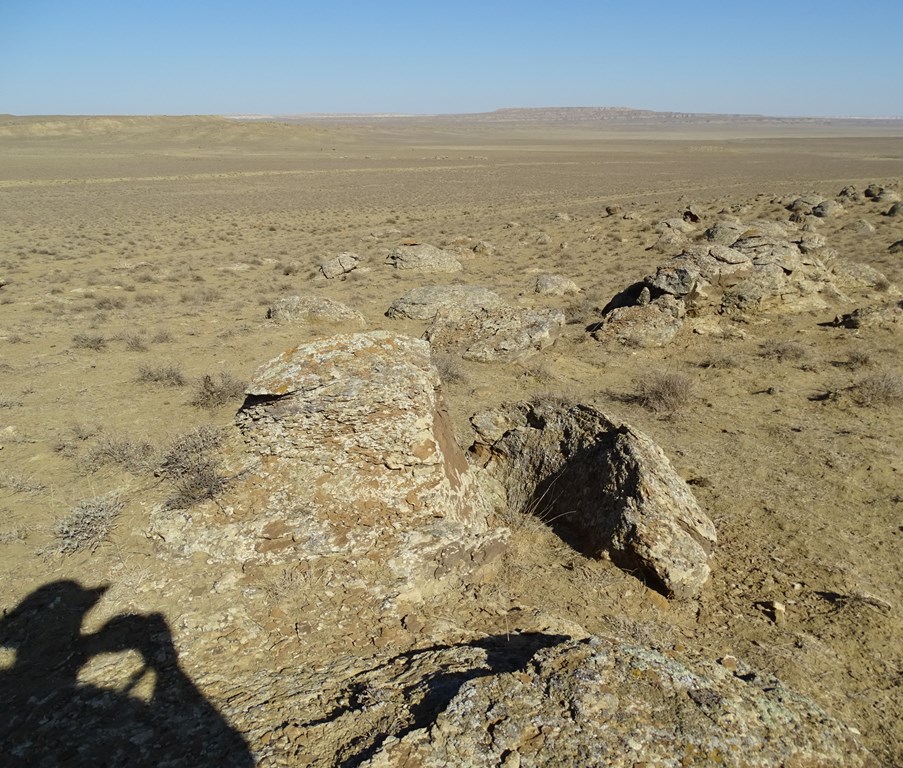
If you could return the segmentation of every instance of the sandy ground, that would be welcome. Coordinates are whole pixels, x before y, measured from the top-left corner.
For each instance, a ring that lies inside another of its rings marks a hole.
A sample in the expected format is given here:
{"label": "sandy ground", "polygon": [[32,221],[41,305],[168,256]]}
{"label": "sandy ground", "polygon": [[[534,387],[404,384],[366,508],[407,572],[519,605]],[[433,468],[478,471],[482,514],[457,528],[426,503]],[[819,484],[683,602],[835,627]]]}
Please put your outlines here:
{"label": "sandy ground", "polygon": [[[788,221],[787,200],[810,191],[833,197],[846,185],[884,184],[903,190],[903,126],[691,126],[638,132],[575,126],[391,123],[366,125],[240,123],[218,119],[2,119],[0,123],[0,411],[0,603],[9,611],[36,587],[63,579],[110,587],[96,621],[121,611],[163,612],[179,645],[190,645],[182,592],[160,587],[181,577],[159,561],[145,534],[148,512],[172,491],[153,469],[168,441],[201,424],[230,428],[240,395],[213,409],[191,405],[203,375],[248,380],[256,367],[291,346],[351,327],[276,324],[266,319],[266,307],[284,295],[309,294],[340,300],[364,314],[368,328],[422,334],[425,325],[385,318],[387,305],[415,285],[461,283],[487,286],[515,304],[561,307],[571,320],[554,346],[518,365],[450,361],[446,393],[461,444],[470,444],[469,415],[505,400],[549,392],[589,402],[647,432],[663,447],[719,529],[715,573],[698,602],[673,605],[607,563],[584,561],[537,524],[515,530],[515,553],[495,584],[450,606],[442,621],[475,630],[499,621],[509,608],[538,609],[597,632],[628,631],[661,647],[694,646],[717,658],[731,653],[777,675],[859,730],[865,743],[888,765],[903,764],[903,481],[903,400],[863,404],[856,387],[869,374],[903,375],[901,328],[845,329],[824,325],[843,311],[887,302],[887,288],[820,311],[769,314],[734,322],[728,335],[683,334],[665,349],[642,350],[595,342],[585,330],[612,295],[655,269],[667,256],[648,248],[658,239],[653,226],[695,204],[709,223],[724,210],[745,220]],[[903,217],[884,216],[887,206],[863,198],[817,228],[842,259],[869,264],[903,287],[903,261],[887,249],[903,236]],[[81,501],[114,493],[124,505],[112,536],[94,550],[54,556],[58,523]],[[389,249],[406,239],[459,248],[488,240],[497,252],[464,261],[464,272],[449,276],[398,272],[382,263]],[[673,414],[653,413],[630,398],[639,381],[661,371],[679,371],[693,379],[692,399]],[[374,640],[362,626],[359,635],[303,647],[279,645],[285,660],[326,658],[340,646],[365,654]],[[569,276],[583,289],[578,297],[548,298],[532,292],[536,274]],[[342,251],[357,252],[366,264],[343,280],[324,280],[317,266]],[[304,610],[286,583],[267,592],[284,610]],[[195,678],[222,662],[197,652],[184,659]],[[770,600],[786,605],[786,619],[775,622]],[[0,650],[0,665],[14,662],[9,648]],[[606,215],[614,204],[635,216]],[[241,663],[266,664],[264,652]]]}

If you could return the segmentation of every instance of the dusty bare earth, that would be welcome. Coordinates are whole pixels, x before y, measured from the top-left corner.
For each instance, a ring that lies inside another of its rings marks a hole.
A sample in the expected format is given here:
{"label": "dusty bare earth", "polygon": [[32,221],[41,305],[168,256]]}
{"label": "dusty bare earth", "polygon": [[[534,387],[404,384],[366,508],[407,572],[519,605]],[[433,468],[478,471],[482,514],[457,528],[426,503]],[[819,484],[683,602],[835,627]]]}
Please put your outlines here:
{"label": "dusty bare earth", "polygon": [[[903,237],[903,215],[886,215],[892,203],[862,195],[870,183],[903,193],[903,126],[888,123],[670,122],[643,124],[515,120],[239,122],[216,118],[1,118],[0,133],[0,603],[4,610],[0,672],[30,707],[43,693],[15,669],[29,651],[42,665],[65,670],[132,701],[150,697],[153,684],[136,672],[134,633],[124,631],[79,666],[65,642],[125,614],[138,635],[170,636],[179,654],[185,695],[225,713],[238,681],[259,671],[325,668],[341,659],[364,670],[371,655],[573,626],[711,660],[732,656],[774,675],[859,732],[864,743],[885,765],[903,765],[903,323],[846,329],[829,323],[856,308],[890,306],[903,285],[903,254],[889,248]],[[225,430],[224,454],[241,450],[233,418],[244,397],[240,385],[261,365],[289,347],[341,332],[383,329],[420,337],[428,323],[386,317],[388,305],[414,286],[447,284],[484,285],[514,305],[560,308],[568,320],[555,344],[521,363],[482,363],[446,357],[438,361],[459,444],[474,440],[468,417],[483,408],[547,393],[587,403],[646,432],[661,446],[715,524],[718,536],[713,573],[699,599],[670,602],[612,564],[580,557],[541,524],[511,515],[512,544],[503,564],[486,582],[424,606],[416,622],[322,621],[324,601],[337,600],[327,579],[287,568],[256,569],[244,578],[255,632],[204,621],[230,609],[213,560],[164,558],[149,531],[149,515],[175,493],[161,463],[171,441],[203,424]],[[642,348],[595,340],[587,331],[612,297],[674,255],[657,247],[657,222],[682,216],[690,203],[699,216],[691,241],[724,214],[799,228],[786,206],[807,192],[833,199],[849,184],[859,191],[835,218],[804,217],[841,261],[870,265],[888,278],[817,307],[721,317],[711,333],[686,328],[665,348]],[[263,730],[232,722],[261,764],[357,764],[304,718],[283,710],[280,723]],[[365,323],[268,321],[267,307],[290,294],[333,298],[362,313]],[[456,274],[425,274],[386,266],[388,251],[409,240],[464,253],[485,241]],[[109,537],[79,549],[60,524],[86,499],[122,505]],[[650,409],[634,395],[661,372],[684,374],[690,397],[673,409]],[[553,297],[533,292],[538,274],[563,274],[581,288],[577,296]],[[346,250],[361,256],[360,266],[342,279],[324,279],[318,265]],[[38,608],[26,634],[17,622],[27,598]],[[58,618],[66,600],[75,618]]]}

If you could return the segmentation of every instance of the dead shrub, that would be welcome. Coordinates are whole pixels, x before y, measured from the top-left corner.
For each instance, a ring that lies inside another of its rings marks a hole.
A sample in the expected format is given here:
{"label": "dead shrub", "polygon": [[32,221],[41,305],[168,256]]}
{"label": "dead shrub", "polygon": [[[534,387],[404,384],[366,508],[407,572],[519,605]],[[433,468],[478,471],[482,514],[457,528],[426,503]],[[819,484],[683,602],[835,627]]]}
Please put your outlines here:
{"label": "dead shrub", "polygon": [[852,369],[858,369],[872,366],[875,362],[873,356],[868,352],[864,350],[852,350],[847,354],[846,366]]}
{"label": "dead shrub", "polygon": [[698,364],[698,367],[706,369],[716,369],[729,370],[738,367],[738,361],[735,355],[724,352],[716,352],[701,360]]}
{"label": "dead shrub", "polygon": [[202,376],[192,397],[190,404],[196,407],[211,409],[221,406],[230,401],[244,396],[245,383],[226,372],[222,372],[216,377],[210,374]]}
{"label": "dead shrub", "polygon": [[73,338],[73,346],[77,349],[90,349],[96,351],[103,350],[106,346],[106,340],[103,335],[81,334],[76,334]]}
{"label": "dead shrub", "polygon": [[167,501],[167,506],[174,508],[186,507],[207,499],[214,498],[225,488],[226,478],[222,471],[222,462],[217,452],[222,443],[223,435],[221,430],[208,426],[202,426],[190,432],[175,438],[164,453],[162,463],[157,472],[158,476],[164,477],[173,485],[174,493]]}
{"label": "dead shrub", "polygon": [[634,382],[635,391],[632,400],[655,413],[666,414],[672,414],[688,404],[692,397],[695,386],[693,379],[686,374],[676,371],[665,371],[652,373],[642,378],[638,378]]}
{"label": "dead shrub", "polygon": [[871,407],[892,404],[903,401],[903,377],[891,371],[880,371],[865,377],[855,384],[853,388],[857,399],[861,405]]}
{"label": "dead shrub", "polygon": [[796,362],[804,360],[809,354],[808,348],[799,342],[783,340],[771,339],[764,342],[761,346],[759,355],[763,357],[776,359],[780,361],[787,361]]}
{"label": "dead shrub", "polygon": [[139,333],[129,333],[124,336],[123,340],[128,351],[144,352],[148,350],[148,344],[143,334]]}
{"label": "dead shrub", "polygon": [[460,358],[454,355],[445,353],[434,353],[432,356],[432,361],[438,372],[441,380],[445,383],[461,383],[467,380],[466,371]]}
{"label": "dead shrub", "polygon": [[97,444],[93,446],[82,463],[84,469],[92,472],[109,465],[120,466],[132,473],[139,473],[151,469],[155,464],[155,449],[149,442],[141,440],[133,440],[127,437],[116,437],[108,436],[102,438]]}

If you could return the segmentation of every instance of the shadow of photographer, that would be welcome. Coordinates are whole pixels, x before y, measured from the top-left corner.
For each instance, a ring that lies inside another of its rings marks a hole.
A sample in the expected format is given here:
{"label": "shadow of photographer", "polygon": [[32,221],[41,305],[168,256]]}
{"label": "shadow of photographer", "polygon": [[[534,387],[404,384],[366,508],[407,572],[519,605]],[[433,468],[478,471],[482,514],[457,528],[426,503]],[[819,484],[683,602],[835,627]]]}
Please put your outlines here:
{"label": "shadow of photographer", "polygon": [[[168,625],[161,614],[119,614],[95,632],[84,635],[81,629],[84,618],[105,593],[107,587],[87,589],[72,581],[57,581],[36,589],[0,620],[0,646],[16,651],[14,665],[0,671],[0,750],[6,765],[41,766],[78,765],[117,766],[216,766],[241,767],[254,765],[244,737],[232,729],[181,669]],[[97,655],[132,651],[140,655],[143,664],[122,688],[108,688],[79,682],[79,672]],[[135,687],[153,675],[153,693],[146,699],[134,695]]]}

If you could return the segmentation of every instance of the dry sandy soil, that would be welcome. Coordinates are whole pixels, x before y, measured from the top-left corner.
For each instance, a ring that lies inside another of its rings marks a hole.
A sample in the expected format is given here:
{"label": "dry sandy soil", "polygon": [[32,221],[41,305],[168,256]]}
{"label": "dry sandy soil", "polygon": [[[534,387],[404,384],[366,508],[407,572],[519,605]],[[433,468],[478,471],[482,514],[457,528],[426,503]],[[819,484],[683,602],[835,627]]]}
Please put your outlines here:
{"label": "dry sandy soil", "polygon": [[[639,349],[595,341],[585,330],[613,295],[653,271],[668,255],[652,249],[657,221],[681,215],[691,201],[703,215],[696,236],[723,210],[744,220],[788,221],[787,201],[810,191],[834,198],[845,185],[903,187],[903,124],[667,121],[633,130],[628,123],[450,120],[239,122],[216,118],[1,118],[0,123],[0,518],[0,603],[7,613],[40,586],[65,580],[109,589],[83,625],[86,631],[120,613],[163,614],[190,678],[215,706],[222,694],[215,681],[235,668],[324,663],[340,651],[365,656],[386,643],[400,651],[453,636],[526,627],[531,610],[577,623],[591,632],[623,633],[661,648],[693,647],[715,659],[730,653],[773,673],[861,732],[863,741],[886,765],[903,764],[903,337],[903,326],[850,329],[826,324],[843,312],[890,302],[894,288],[885,284],[822,310],[735,317],[716,335],[683,333],[667,348]],[[416,285],[454,282],[487,286],[515,304],[559,307],[570,320],[555,345],[521,364],[442,360],[449,405],[461,445],[471,443],[469,416],[481,408],[546,392],[593,404],[647,432],[665,451],[718,528],[717,567],[699,600],[672,604],[608,563],[584,560],[540,525],[515,525],[513,552],[495,581],[450,601],[417,630],[378,635],[371,625],[303,640],[292,629],[313,603],[293,589],[290,575],[274,573],[259,597],[260,623],[268,640],[256,648],[231,648],[227,638],[199,641],[189,619],[192,601],[214,600],[216,573],[201,559],[177,565],[161,561],[146,534],[149,511],[172,495],[171,483],[154,472],[172,439],[202,424],[232,430],[241,389],[209,408],[195,405],[204,375],[216,385],[247,381],[257,367],[290,346],[353,328],[327,324],[278,324],[265,318],[268,305],[289,294],[316,295],[342,301],[365,315],[367,328],[422,335],[425,324],[386,318],[388,304]],[[864,198],[845,202],[845,214],[814,224],[842,260],[869,264],[903,287],[903,254],[888,251],[903,235],[903,216],[884,216],[890,205]],[[455,276],[403,273],[383,264],[389,249],[408,239],[455,248],[490,241],[496,254],[469,259]],[[59,524],[81,501],[115,496],[123,505],[110,536],[96,547],[62,554]],[[661,371],[683,373],[692,383],[691,397],[672,412],[652,412],[631,395]],[[532,292],[540,273],[565,274],[582,289],[577,297],[551,298]],[[344,250],[359,253],[365,264],[342,280],[324,280],[317,267]],[[17,656],[7,640],[0,666],[9,669]],[[786,605],[786,617],[775,622],[771,600]],[[888,386],[882,395],[867,388],[879,379]],[[606,214],[616,204],[632,217]]]}

